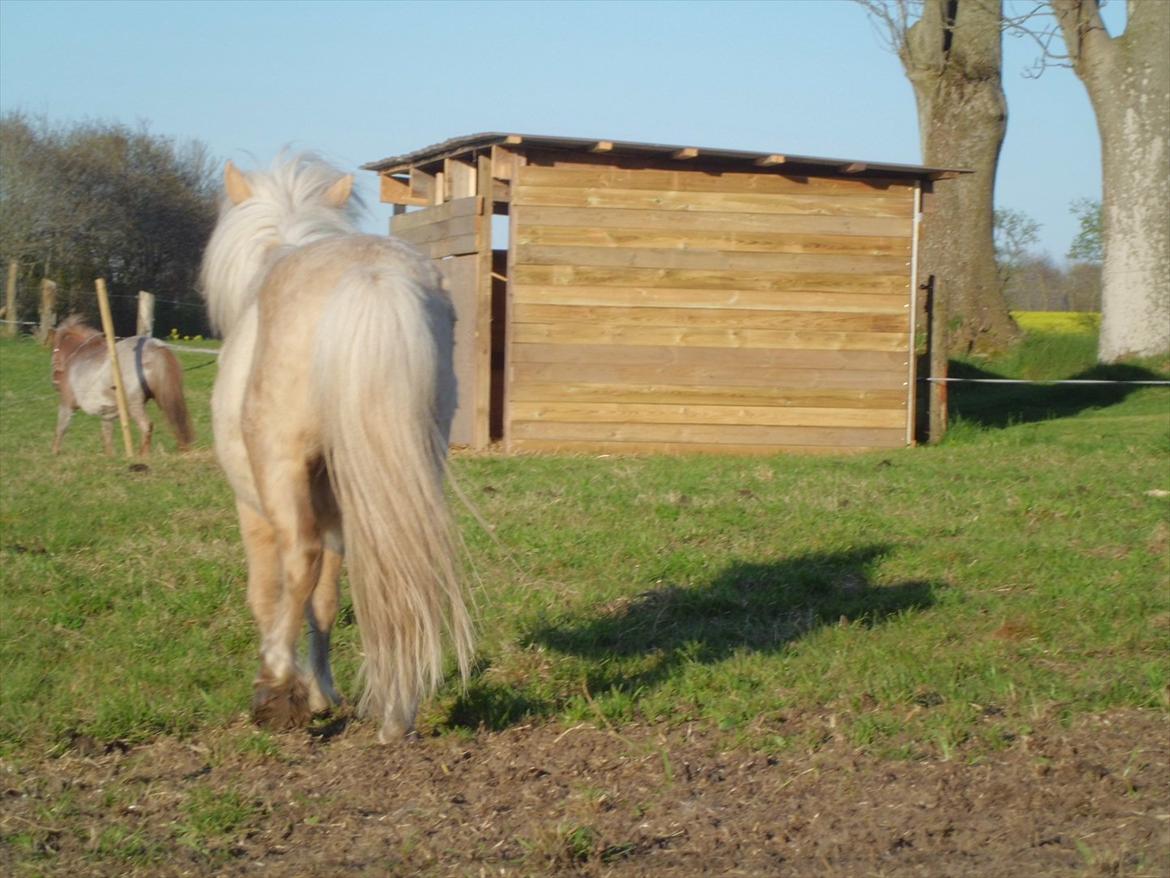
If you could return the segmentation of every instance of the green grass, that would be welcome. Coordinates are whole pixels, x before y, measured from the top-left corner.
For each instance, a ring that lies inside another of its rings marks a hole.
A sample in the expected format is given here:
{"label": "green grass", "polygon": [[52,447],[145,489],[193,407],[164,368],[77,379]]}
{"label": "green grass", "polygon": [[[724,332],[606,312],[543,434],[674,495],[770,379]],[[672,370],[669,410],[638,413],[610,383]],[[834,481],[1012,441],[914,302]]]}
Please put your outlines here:
{"label": "green grass", "polygon": [[[843,458],[456,457],[456,478],[494,532],[486,534],[469,513],[460,512],[472,568],[481,639],[477,669],[466,691],[453,682],[425,707],[423,726],[449,735],[537,720],[621,727],[634,722],[703,723],[723,731],[727,742],[764,750],[814,749],[832,729],[867,751],[901,758],[1005,746],[1040,720],[1125,707],[1170,709],[1170,499],[1150,492],[1170,490],[1170,389],[1149,388],[1099,394],[973,387],[953,390],[954,429],[942,445]],[[233,723],[248,706],[257,643],[243,598],[245,571],[229,493],[209,448],[208,397],[215,366],[188,371],[188,392],[201,438],[195,454],[178,456],[160,424],[161,451],[143,473],[102,455],[97,420],[78,414],[59,458],[49,455],[55,408],[44,349],[20,339],[0,344],[0,547],[4,612],[0,614],[0,754],[34,759],[86,734],[99,742],[147,740],[161,734],[193,735]],[[1038,331],[1005,360],[954,365],[992,374],[1078,375],[1092,369],[1092,334],[1062,332],[1066,345]],[[188,814],[189,840],[229,835],[249,819],[246,804],[207,801]],[[336,634],[337,671],[342,688],[353,695],[359,648],[348,603]],[[135,838],[104,840],[128,857],[150,857]],[[261,759],[277,746],[267,737],[240,744]],[[1156,361],[1125,367],[1148,375],[1165,371]],[[187,369],[208,361],[202,354],[182,354]]]}

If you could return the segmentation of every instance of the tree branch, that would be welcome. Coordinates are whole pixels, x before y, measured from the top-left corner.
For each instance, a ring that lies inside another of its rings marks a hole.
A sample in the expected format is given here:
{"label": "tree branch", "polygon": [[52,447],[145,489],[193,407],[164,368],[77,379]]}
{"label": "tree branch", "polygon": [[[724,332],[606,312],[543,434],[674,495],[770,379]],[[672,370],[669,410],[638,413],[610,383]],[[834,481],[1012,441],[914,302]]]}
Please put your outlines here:
{"label": "tree branch", "polygon": [[1098,0],[1049,0],[1065,43],[1071,65],[1085,84],[1091,95],[1098,88],[1096,72],[1105,64],[1110,64],[1116,52],[1112,39],[1100,15]]}

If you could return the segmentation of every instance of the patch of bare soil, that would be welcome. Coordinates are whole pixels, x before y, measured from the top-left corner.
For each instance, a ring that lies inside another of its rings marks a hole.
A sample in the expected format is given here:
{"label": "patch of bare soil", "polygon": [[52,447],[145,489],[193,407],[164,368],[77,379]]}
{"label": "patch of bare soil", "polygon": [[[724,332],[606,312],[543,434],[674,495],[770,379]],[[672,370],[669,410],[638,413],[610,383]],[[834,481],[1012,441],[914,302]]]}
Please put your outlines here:
{"label": "patch of bare soil", "polygon": [[1127,712],[1085,719],[1066,729],[1054,723],[998,753],[963,761],[889,761],[858,753],[835,741],[810,755],[778,757],[720,750],[700,727],[609,729],[547,725],[415,740],[391,747],[377,746],[370,725],[357,722],[333,737],[292,734],[278,738],[278,753],[260,752],[272,742],[240,727],[197,741],[164,740],[130,749],[79,741],[71,754],[34,765],[0,765],[0,873],[8,875],[154,875],[701,876],[959,876],[1170,875],[1170,727],[1161,713]]}

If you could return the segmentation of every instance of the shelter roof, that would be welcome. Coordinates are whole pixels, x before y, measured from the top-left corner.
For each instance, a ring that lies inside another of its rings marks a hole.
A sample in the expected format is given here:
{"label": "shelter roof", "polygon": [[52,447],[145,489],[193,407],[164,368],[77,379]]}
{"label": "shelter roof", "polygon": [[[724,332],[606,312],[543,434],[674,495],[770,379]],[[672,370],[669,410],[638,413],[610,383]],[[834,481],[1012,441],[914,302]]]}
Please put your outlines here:
{"label": "shelter roof", "polygon": [[966,169],[943,168],[862,160],[819,157],[788,154],[647,143],[640,142],[492,132],[457,137],[407,153],[364,164],[363,169],[386,175],[402,173],[450,158],[456,158],[498,145],[519,149],[528,148],[554,152],[581,153],[647,160],[674,160],[684,163],[696,160],[735,169],[739,166],[746,168],[820,169],[845,173],[937,180],[971,172]]}

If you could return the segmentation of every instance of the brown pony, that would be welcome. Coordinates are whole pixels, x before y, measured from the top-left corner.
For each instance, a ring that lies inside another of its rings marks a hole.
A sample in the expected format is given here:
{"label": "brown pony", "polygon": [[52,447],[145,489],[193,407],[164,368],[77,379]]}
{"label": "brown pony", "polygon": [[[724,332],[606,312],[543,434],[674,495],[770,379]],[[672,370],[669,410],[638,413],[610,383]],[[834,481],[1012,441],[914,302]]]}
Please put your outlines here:
{"label": "brown pony", "polygon": [[[452,360],[454,312],[436,267],[403,242],[355,231],[351,178],[307,155],[275,161],[271,170],[244,174],[228,163],[225,170],[226,199],[203,259],[202,286],[213,325],[225,336],[211,405],[217,454],[233,489],[248,563],[248,601],[260,632],[260,671],[254,684],[253,715],[260,724],[280,728],[304,724],[312,712],[339,704],[327,653],[338,604],[338,579],[344,550],[364,655],[365,691],[359,707],[380,721],[380,740],[399,738],[413,729],[419,703],[443,677],[443,640],[451,640],[466,678],[473,640],[458,569],[457,540],[443,490],[448,433],[457,398]],[[305,618],[309,627],[308,672],[300,668],[295,647]]]}
{"label": "brown pony", "polygon": [[[106,453],[113,454],[113,422],[118,417],[111,364],[104,336],[97,330],[85,324],[80,316],[74,315],[65,319],[52,333],[52,380],[59,393],[58,419],[52,449],[54,455],[60,452],[62,439],[76,409],[102,418],[102,438]],[[154,398],[174,432],[180,450],[187,451],[194,439],[194,432],[184,396],[182,367],[168,345],[147,336],[135,336],[116,343],[119,366],[130,415],[140,430],[139,456],[150,452],[153,424],[146,415],[145,402]]]}

